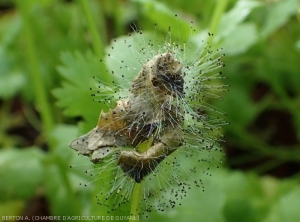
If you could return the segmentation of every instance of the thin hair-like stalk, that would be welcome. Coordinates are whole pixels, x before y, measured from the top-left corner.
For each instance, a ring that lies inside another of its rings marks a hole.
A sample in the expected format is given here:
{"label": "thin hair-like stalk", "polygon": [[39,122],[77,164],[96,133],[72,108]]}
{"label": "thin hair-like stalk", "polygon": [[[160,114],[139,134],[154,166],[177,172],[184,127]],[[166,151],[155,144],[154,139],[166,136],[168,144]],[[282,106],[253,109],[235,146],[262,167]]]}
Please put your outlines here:
{"label": "thin hair-like stalk", "polygon": [[140,211],[140,207],[139,209],[140,202],[142,198],[142,183],[135,183],[133,190],[131,206],[130,213],[131,217],[132,216],[134,217],[130,218],[129,222],[133,222],[137,220],[134,220],[135,217],[139,217]]}
{"label": "thin hair-like stalk", "polygon": [[[129,222],[133,222],[136,220],[134,220],[137,216],[139,219],[140,209],[140,203],[142,199],[143,194],[142,190],[143,182],[141,183],[135,183],[134,186],[132,195],[132,199],[130,211],[130,215],[134,217],[129,218]],[[150,148],[153,141],[153,137],[150,137],[149,139],[142,143],[138,146],[138,150],[141,152],[143,152],[149,149]]]}
{"label": "thin hair-like stalk", "polygon": [[[225,11],[228,3],[228,0],[218,0],[215,8],[213,14],[210,24],[209,29],[210,33],[215,34],[217,32],[220,22],[221,18]],[[214,37],[212,37],[208,39],[208,43],[211,43],[213,38]]]}

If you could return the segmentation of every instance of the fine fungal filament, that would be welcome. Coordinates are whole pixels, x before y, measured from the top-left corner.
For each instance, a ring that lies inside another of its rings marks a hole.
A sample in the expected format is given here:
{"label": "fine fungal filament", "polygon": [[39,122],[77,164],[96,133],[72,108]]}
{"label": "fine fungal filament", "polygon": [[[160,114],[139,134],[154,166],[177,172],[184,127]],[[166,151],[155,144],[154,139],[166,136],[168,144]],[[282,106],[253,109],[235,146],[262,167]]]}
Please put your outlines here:
{"label": "fine fungal filament", "polygon": [[[138,183],[142,181],[146,176],[154,171],[157,165],[177,149],[183,143],[184,139],[182,127],[185,114],[181,104],[184,97],[184,81],[182,71],[182,64],[176,60],[171,52],[167,52],[155,56],[144,65],[139,73],[134,79],[130,89],[129,98],[118,100],[115,108],[106,113],[101,112],[97,126],[86,134],[71,142],[70,146],[81,154],[89,156],[90,160],[95,163],[99,162],[108,155],[114,152],[117,152],[117,163],[123,171],[126,174]],[[139,144],[151,139],[151,146],[146,150],[142,152],[138,150]]]}

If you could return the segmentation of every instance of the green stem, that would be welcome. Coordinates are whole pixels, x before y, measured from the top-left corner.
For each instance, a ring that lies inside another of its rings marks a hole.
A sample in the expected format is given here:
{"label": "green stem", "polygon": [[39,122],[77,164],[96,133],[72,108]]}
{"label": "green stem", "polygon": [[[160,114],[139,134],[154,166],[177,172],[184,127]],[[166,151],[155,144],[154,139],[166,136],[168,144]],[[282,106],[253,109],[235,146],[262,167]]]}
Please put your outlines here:
{"label": "green stem", "polygon": [[[139,208],[139,204],[142,198],[142,184],[143,182],[139,183],[135,183],[133,190],[131,206],[130,215],[132,216],[139,217],[140,210]],[[150,137],[149,139],[140,144],[137,148],[138,151],[140,152],[144,152],[150,148],[152,144],[153,140],[153,137]],[[129,222],[135,221],[133,220],[129,220]]]}
{"label": "green stem", "polygon": [[130,218],[129,222],[133,222],[137,220],[133,220],[137,217],[139,217],[140,210],[139,208],[139,204],[141,200],[142,196],[142,184],[140,183],[135,183],[133,191],[132,198],[131,206],[130,215],[136,217],[131,220]]}
{"label": "green stem", "polygon": [[293,149],[287,150],[285,146],[279,146],[275,149],[264,142],[252,135],[247,132],[241,127],[237,125],[232,124],[231,128],[233,133],[237,136],[236,142],[239,146],[238,147],[245,149],[249,149],[250,146],[251,148],[251,152],[255,153],[256,155],[273,157],[279,160],[286,161],[295,161],[295,162],[299,161],[300,152],[297,148]]}
{"label": "green stem", "polygon": [[265,162],[266,163],[263,163],[251,169],[251,170],[260,174],[265,173],[285,163],[286,162],[281,160],[275,159],[274,160],[270,160]]}
{"label": "green stem", "polygon": [[[34,40],[34,27],[32,24],[32,18],[30,14],[30,1],[18,0],[16,2],[21,14],[24,28],[24,38],[27,49],[28,57],[27,55],[31,76],[31,80],[36,98],[36,103],[38,104],[39,110],[41,117],[44,131],[47,137],[49,136],[54,126],[54,119],[51,110],[50,102],[47,96],[45,86],[42,80],[42,75],[39,69],[39,64],[36,47]],[[62,175],[62,186],[65,186],[66,190],[70,192],[69,195],[74,200],[75,198],[71,189],[71,186],[66,173],[66,167],[64,167],[60,158],[55,156],[54,147],[54,142],[52,139],[48,139],[49,146],[51,150],[51,154],[53,154],[49,156],[54,159],[59,168],[59,171]],[[76,206],[73,202],[72,207],[74,214],[79,211],[74,210]]]}
{"label": "green stem", "polygon": [[[269,77],[271,86],[276,94],[279,96],[283,104],[283,107],[287,108],[293,115],[295,123],[297,123],[294,125],[299,125],[300,123],[300,118],[298,114],[299,112],[298,108],[293,101],[289,96],[284,88],[282,83],[280,82],[280,78],[276,78],[276,77],[271,76]],[[269,67],[269,69],[268,73],[271,73],[268,75],[272,75],[273,72],[274,74],[274,69],[273,67]]]}
{"label": "green stem", "polygon": [[124,34],[125,30],[124,32],[124,27],[121,22],[121,1],[114,2],[112,1],[110,2],[112,5],[113,10],[112,13],[113,11],[113,15],[115,30],[115,34],[116,36],[120,36],[120,35]]}
{"label": "green stem", "polygon": [[27,50],[27,57],[29,65],[31,78],[31,82],[33,87],[36,98],[36,104],[38,104],[39,111],[41,116],[43,127],[47,136],[53,128],[54,124],[54,119],[51,110],[49,100],[47,97],[46,90],[43,83],[42,79],[42,75],[39,69],[39,64],[36,47],[34,43],[33,32],[34,34],[34,29],[31,22],[30,9],[30,4],[28,1],[18,0],[16,2],[19,9],[21,13],[24,29],[24,38]]}
{"label": "green stem", "polygon": [[[216,33],[220,23],[221,17],[226,9],[228,1],[229,0],[218,0],[217,4],[214,10],[212,18],[210,23],[209,32],[213,34],[215,34]],[[209,38],[209,42],[213,41],[212,40],[212,38]]]}
{"label": "green stem", "polygon": [[[81,7],[83,11],[85,17],[87,21],[88,28],[92,36],[92,42],[94,51],[96,55],[99,59],[104,57],[104,47],[103,42],[105,42],[106,38],[106,33],[105,29],[104,24],[103,14],[101,10],[98,11],[98,17],[100,18],[99,25],[100,23],[100,27],[98,30],[95,18],[92,13],[91,8],[89,4],[90,1],[86,0],[78,0]],[[102,74],[101,79],[106,82],[110,82],[113,80],[112,79],[111,75]],[[103,63],[99,63],[99,70],[101,70],[100,66],[104,64]],[[102,39],[100,35],[99,34],[101,30],[102,35]]]}
{"label": "green stem", "polygon": [[[89,1],[85,0],[78,0],[83,11],[84,15],[86,18],[88,27],[91,33],[94,51],[99,58],[101,58],[103,57],[104,49],[103,43],[98,31],[96,22],[94,17],[91,11],[90,4],[89,6]],[[103,19],[102,20],[103,22]]]}

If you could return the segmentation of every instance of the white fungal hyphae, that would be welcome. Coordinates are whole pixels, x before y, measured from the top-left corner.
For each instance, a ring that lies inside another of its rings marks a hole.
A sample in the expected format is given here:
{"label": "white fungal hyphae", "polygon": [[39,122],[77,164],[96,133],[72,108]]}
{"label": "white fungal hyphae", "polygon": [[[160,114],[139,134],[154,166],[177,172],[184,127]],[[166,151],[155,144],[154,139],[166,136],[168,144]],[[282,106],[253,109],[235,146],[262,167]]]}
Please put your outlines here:
{"label": "white fungal hyphae", "polygon": [[[70,146],[81,154],[88,156],[97,167],[88,173],[95,175],[96,179],[109,184],[101,186],[99,196],[99,203],[105,205],[113,204],[113,209],[117,208],[122,204],[130,201],[134,183],[142,183],[144,203],[148,210],[153,207],[162,211],[166,207],[174,207],[192,186],[202,186],[198,174],[203,172],[208,175],[207,168],[203,168],[202,163],[209,163],[215,165],[220,159],[222,152],[218,145],[220,139],[219,130],[225,123],[220,116],[225,114],[208,104],[212,98],[221,98],[222,94],[229,87],[219,82],[224,78],[219,70],[224,64],[218,52],[211,51],[208,45],[204,43],[200,46],[194,47],[190,40],[186,43],[172,42],[170,29],[169,34],[162,42],[151,38],[139,31],[127,38],[113,42],[107,62],[113,61],[117,68],[111,72],[115,79],[113,83],[105,83],[99,80],[99,87],[93,94],[97,100],[106,104],[111,108],[108,112],[101,111],[97,126],[86,134],[71,142]],[[152,196],[156,196],[160,191],[165,192],[163,199],[150,200]],[[123,47],[128,51],[119,51]],[[102,200],[100,196],[106,196]]]}

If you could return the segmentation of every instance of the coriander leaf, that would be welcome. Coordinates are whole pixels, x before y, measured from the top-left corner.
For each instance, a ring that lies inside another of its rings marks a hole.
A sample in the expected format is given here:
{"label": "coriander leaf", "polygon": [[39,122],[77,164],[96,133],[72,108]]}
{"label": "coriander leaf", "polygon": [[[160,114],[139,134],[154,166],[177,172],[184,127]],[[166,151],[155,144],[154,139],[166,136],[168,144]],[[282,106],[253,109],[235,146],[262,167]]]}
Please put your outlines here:
{"label": "coriander leaf", "polygon": [[93,78],[94,76],[102,80],[107,81],[109,80],[109,76],[108,76],[104,66],[99,60],[93,53],[89,52],[83,55],[82,53],[78,52],[72,53],[66,52],[61,54],[61,60],[63,64],[57,68],[58,72],[64,77],[65,81],[62,82],[62,86],[52,91],[54,95],[57,99],[57,106],[64,108],[64,115],[71,117],[82,117],[86,120],[94,123],[95,126],[101,109],[106,108],[102,105],[95,102],[91,96],[91,92],[90,88],[97,88],[97,82]]}

